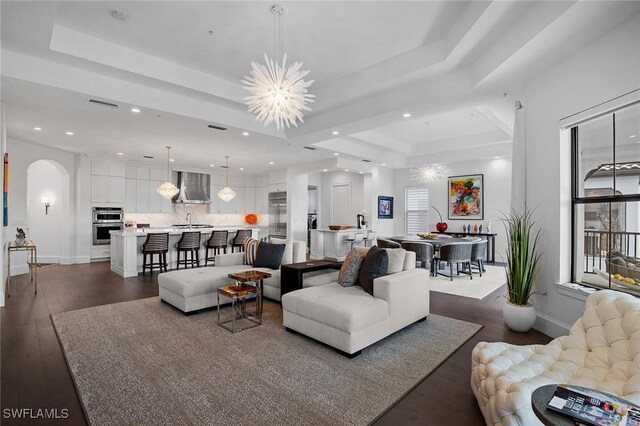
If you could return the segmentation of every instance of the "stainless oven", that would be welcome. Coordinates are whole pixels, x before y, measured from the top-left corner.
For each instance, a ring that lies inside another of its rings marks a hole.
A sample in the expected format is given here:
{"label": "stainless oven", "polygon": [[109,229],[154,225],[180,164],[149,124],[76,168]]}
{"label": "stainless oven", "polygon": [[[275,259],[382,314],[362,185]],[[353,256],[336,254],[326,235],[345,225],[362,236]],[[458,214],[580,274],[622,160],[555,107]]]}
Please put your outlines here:
{"label": "stainless oven", "polygon": [[123,230],[123,209],[118,207],[95,207],[92,209],[93,223],[93,229],[92,233],[93,239],[93,245],[106,245],[110,244],[110,231],[119,230]]}

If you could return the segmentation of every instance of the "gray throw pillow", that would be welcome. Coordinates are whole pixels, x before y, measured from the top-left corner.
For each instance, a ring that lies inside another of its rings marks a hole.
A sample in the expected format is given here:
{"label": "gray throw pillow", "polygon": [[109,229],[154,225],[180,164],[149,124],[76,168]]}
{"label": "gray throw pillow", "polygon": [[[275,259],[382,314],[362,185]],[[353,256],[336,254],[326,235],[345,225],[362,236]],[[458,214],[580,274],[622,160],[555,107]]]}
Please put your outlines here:
{"label": "gray throw pillow", "polygon": [[338,275],[338,283],[344,287],[348,287],[357,284],[360,268],[365,258],[355,250],[350,251],[344,261]]}
{"label": "gray throw pillow", "polygon": [[279,244],[273,244],[264,242],[260,242],[258,247],[253,265],[255,267],[261,267],[273,269],[279,269],[280,267],[283,255],[285,249],[285,245]]}
{"label": "gray throw pillow", "polygon": [[369,294],[373,295],[373,283],[374,279],[388,274],[388,267],[389,257],[385,249],[375,246],[370,249],[365,258],[359,272],[359,284]]}

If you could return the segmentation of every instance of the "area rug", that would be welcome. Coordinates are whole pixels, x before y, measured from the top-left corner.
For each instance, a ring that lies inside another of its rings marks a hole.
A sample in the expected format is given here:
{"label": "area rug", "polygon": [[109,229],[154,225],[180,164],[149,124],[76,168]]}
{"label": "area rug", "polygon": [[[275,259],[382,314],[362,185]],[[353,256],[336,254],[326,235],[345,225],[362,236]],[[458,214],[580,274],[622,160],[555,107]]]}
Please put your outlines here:
{"label": "area rug", "polygon": [[506,276],[504,266],[485,265],[486,272],[484,272],[482,277],[475,273],[471,281],[468,275],[464,275],[454,276],[453,282],[446,276],[439,275],[436,277],[431,277],[430,281],[431,291],[434,291],[472,298],[480,300],[487,296],[506,283]]}
{"label": "area rug", "polygon": [[306,337],[288,332],[282,327],[282,312],[279,305],[266,301],[263,325],[234,334],[218,326],[215,310],[186,316],[157,297],[55,314],[51,316],[88,421],[92,425],[134,424],[165,425],[185,424],[284,425],[342,424],[367,425],[409,391],[478,331],[483,326],[431,314],[426,321],[414,324],[364,350],[360,356],[349,360],[332,349]]}

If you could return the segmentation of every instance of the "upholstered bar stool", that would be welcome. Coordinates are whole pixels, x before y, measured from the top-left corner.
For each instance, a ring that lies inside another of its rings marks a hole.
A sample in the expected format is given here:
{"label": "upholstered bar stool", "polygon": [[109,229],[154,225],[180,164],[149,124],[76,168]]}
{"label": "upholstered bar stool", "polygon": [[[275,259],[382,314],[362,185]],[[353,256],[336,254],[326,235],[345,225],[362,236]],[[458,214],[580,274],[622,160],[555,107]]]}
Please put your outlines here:
{"label": "upholstered bar stool", "polygon": [[[225,255],[226,251],[228,242],[228,230],[222,231],[213,231],[210,237],[205,244],[206,249],[206,253],[205,266],[207,266],[209,260],[215,262],[215,255],[220,254],[221,249]],[[213,256],[208,255],[210,250],[214,251],[213,252]]]}
{"label": "upholstered bar stool", "polygon": [[242,230],[238,230],[235,236],[232,241],[232,253],[234,252],[236,247],[238,247],[240,252],[244,251],[244,243],[246,239],[251,237],[251,230],[244,230],[240,229]]}
{"label": "upholstered bar stool", "polygon": [[[149,233],[142,247],[143,259],[143,275],[145,274],[147,266],[148,266],[152,275],[154,266],[158,267],[161,273],[164,267],[164,272],[167,272],[167,265],[166,256],[168,249],[169,233]],[[154,263],[152,257],[157,254],[158,256],[158,262]],[[149,263],[147,263],[147,256],[149,256]]]}
{"label": "upholstered bar stool", "polygon": [[[201,232],[199,231],[193,231],[191,232],[183,232],[182,236],[176,245],[177,251],[177,269],[179,269],[180,265],[185,265],[185,270],[189,264],[192,268],[194,264],[199,268],[199,255]],[[181,260],[181,253],[184,253],[184,259]],[[190,254],[190,260],[189,257],[189,252]]]}

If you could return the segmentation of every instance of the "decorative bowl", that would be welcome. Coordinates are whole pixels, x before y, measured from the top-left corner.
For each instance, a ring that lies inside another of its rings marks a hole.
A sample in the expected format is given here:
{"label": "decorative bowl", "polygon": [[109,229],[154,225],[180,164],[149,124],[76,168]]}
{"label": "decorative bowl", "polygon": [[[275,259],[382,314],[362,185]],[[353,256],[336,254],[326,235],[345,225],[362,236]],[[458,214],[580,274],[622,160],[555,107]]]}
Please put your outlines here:
{"label": "decorative bowl", "polygon": [[436,239],[438,236],[438,234],[430,233],[425,233],[421,234],[417,234],[420,238],[430,240]]}
{"label": "decorative bowl", "polygon": [[334,231],[341,230],[352,229],[353,227],[354,226],[342,225],[329,225],[329,229]]}

